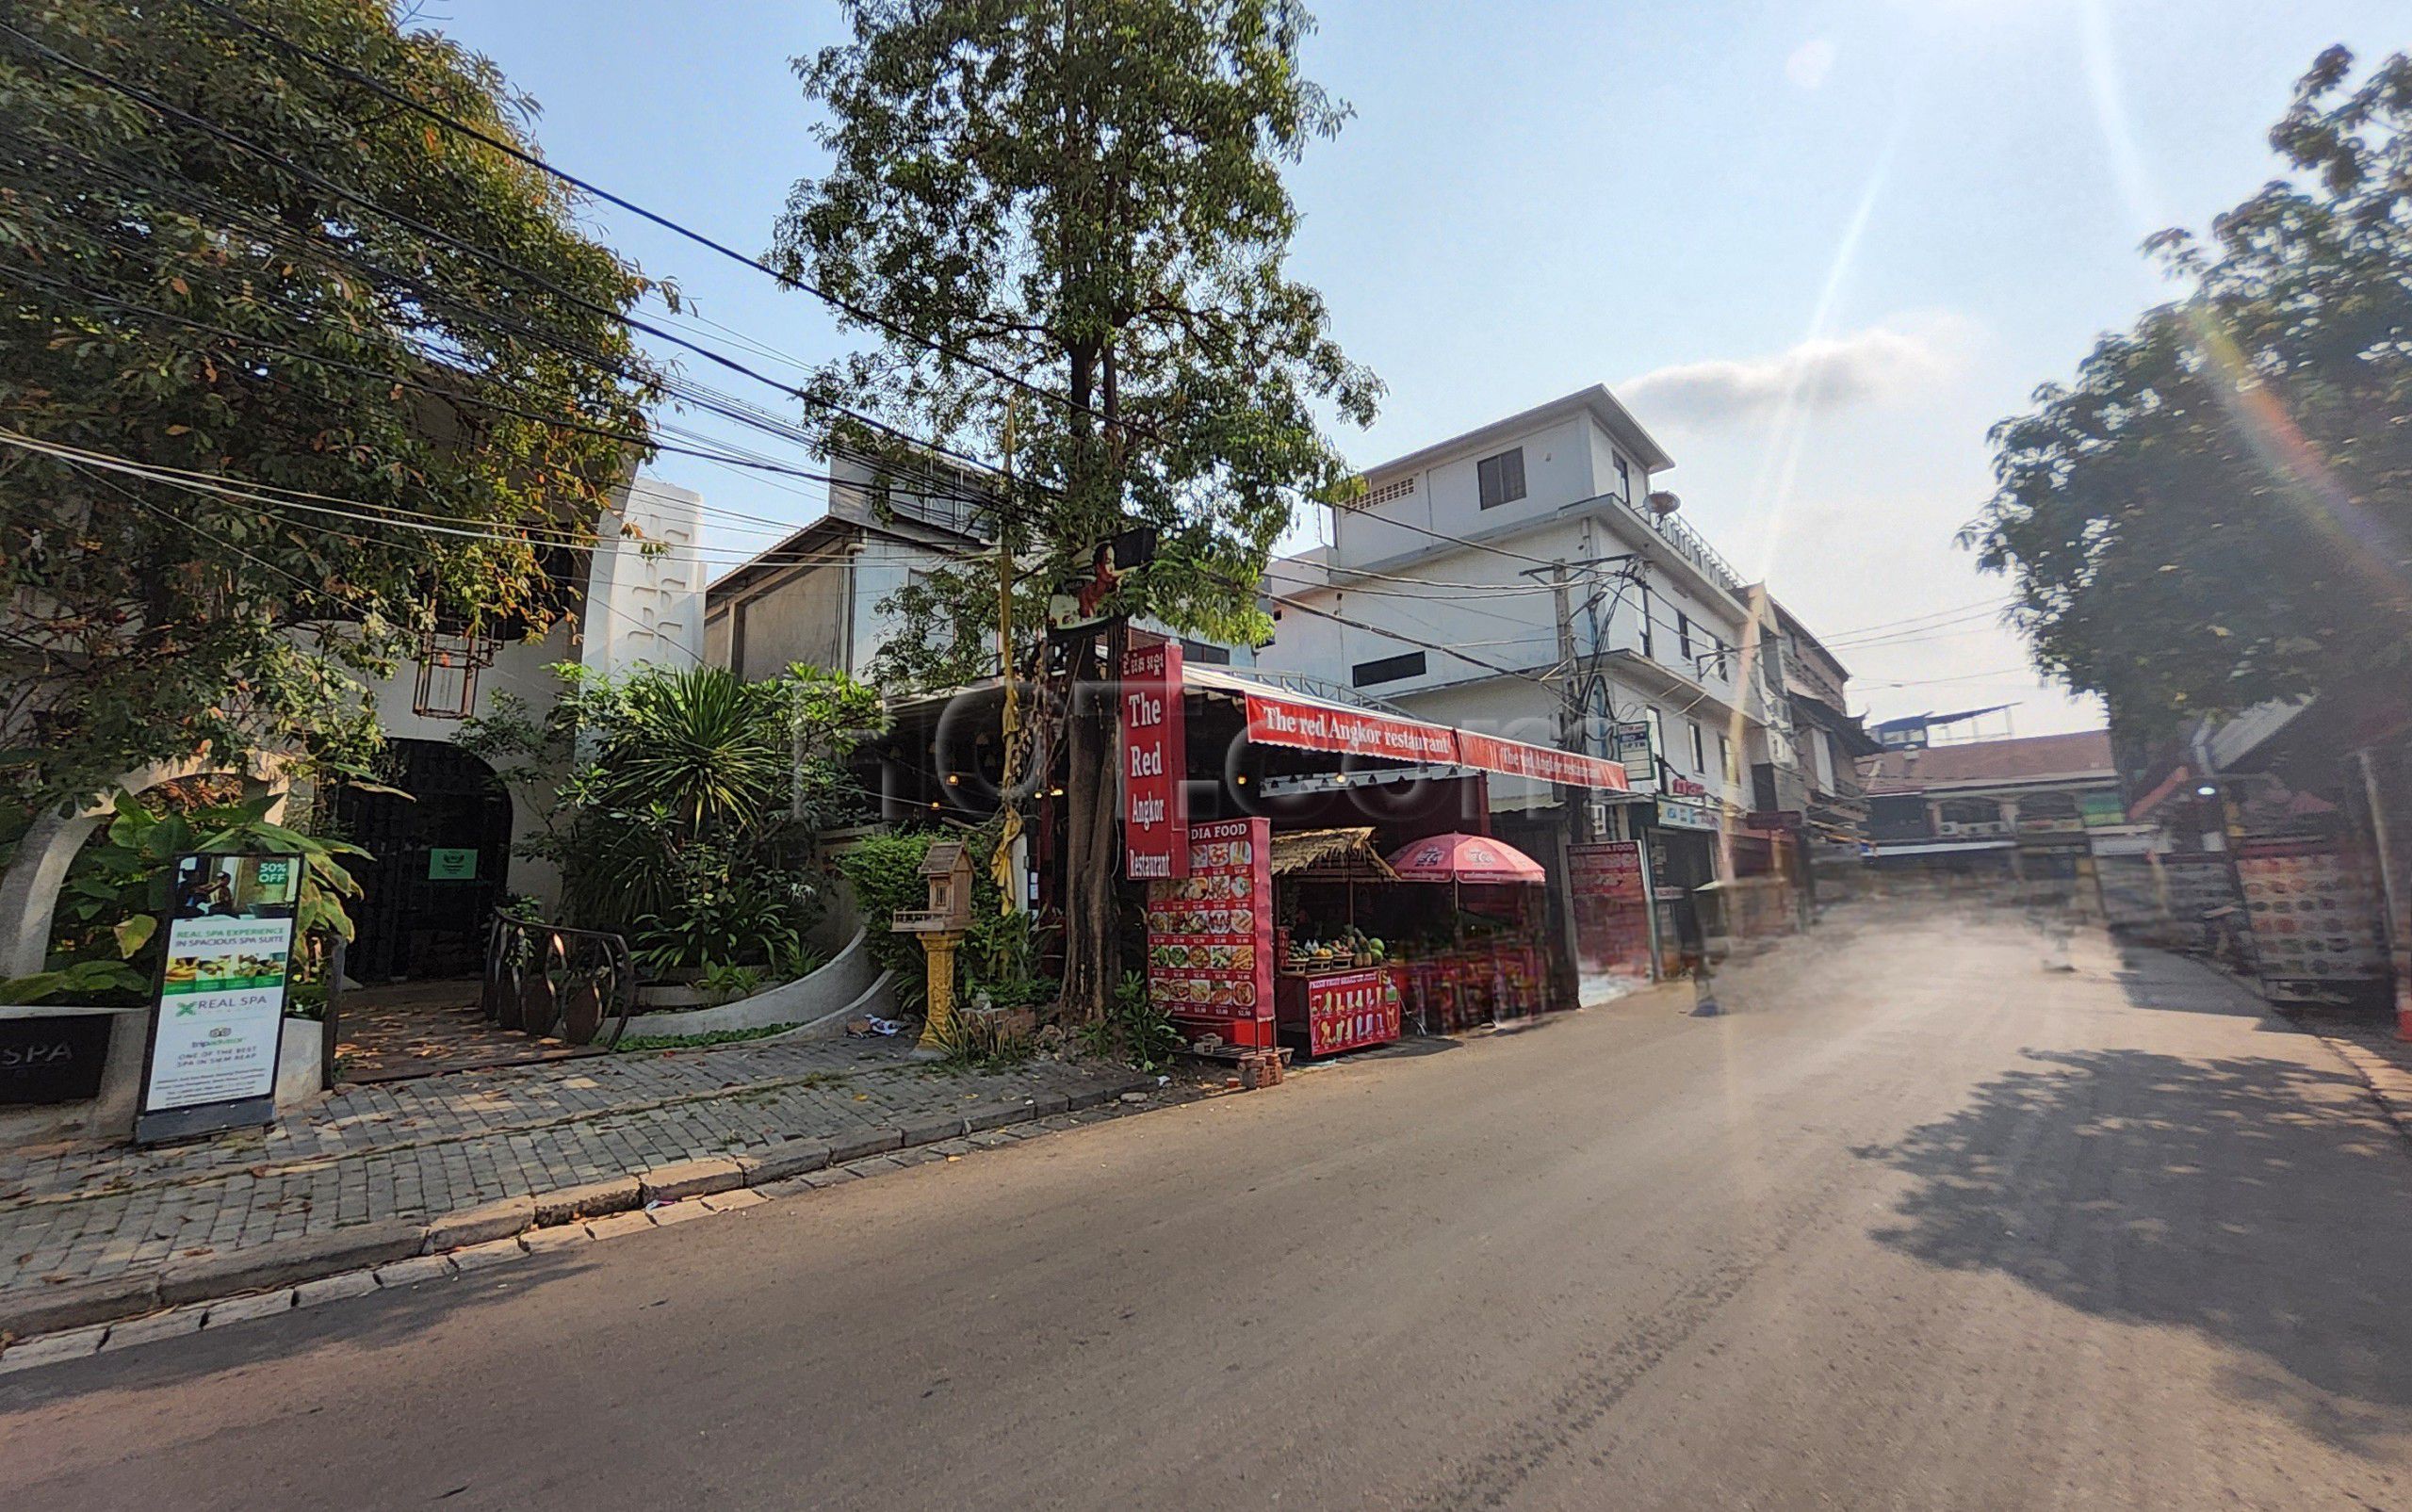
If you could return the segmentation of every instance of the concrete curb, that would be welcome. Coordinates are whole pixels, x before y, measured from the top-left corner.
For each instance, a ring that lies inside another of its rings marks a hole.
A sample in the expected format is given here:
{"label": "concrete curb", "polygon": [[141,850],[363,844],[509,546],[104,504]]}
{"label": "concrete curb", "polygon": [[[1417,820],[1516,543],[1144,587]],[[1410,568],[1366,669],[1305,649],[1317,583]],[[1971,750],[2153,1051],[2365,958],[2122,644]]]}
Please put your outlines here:
{"label": "concrete curb", "polygon": [[2412,1073],[2356,1042],[2314,1032],[2355,1070],[2399,1132],[2408,1142],[2412,1142]]}
{"label": "concrete curb", "polygon": [[[732,1157],[686,1162],[454,1211],[420,1224],[391,1219],[227,1253],[178,1258],[156,1271],[0,1294],[0,1376],[23,1367],[94,1353],[114,1337],[127,1343],[199,1330],[219,1315],[228,1322],[468,1271],[531,1253],[759,1203],[758,1186],[788,1195],[823,1170],[859,1160],[1066,1114],[1121,1105],[1125,1097],[1160,1090],[1154,1077],[1138,1077],[1117,1084],[973,1110],[953,1118],[918,1121],[909,1128],[879,1125],[857,1135],[782,1141]],[[672,1204],[678,1217],[649,1217],[646,1207]]]}

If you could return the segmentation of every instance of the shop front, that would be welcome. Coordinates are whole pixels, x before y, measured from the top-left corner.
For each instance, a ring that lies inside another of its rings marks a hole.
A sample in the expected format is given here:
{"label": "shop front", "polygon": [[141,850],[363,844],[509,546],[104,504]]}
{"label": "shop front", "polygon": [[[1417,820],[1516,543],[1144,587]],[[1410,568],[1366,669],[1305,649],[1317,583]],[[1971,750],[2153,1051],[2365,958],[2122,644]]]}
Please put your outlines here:
{"label": "shop front", "polygon": [[[1126,875],[1146,883],[1149,994],[1194,1043],[1255,1049],[1283,1044],[1311,1058],[1388,1042],[1408,1032],[1442,1032],[1528,1015],[1576,995],[1554,990],[1543,867],[1489,833],[1489,775],[1530,776],[1586,789],[1622,790],[1625,772],[1617,764],[1294,692],[1215,668],[1181,669],[1176,647],[1168,666],[1154,649],[1132,664],[1140,686],[1182,698],[1181,735],[1185,790],[1172,799],[1151,782],[1153,747],[1166,738],[1154,697],[1125,697],[1125,770],[1144,774],[1126,792],[1126,833],[1139,825],[1147,843],[1127,853]],[[1179,814],[1184,843],[1167,844],[1158,823]]]}

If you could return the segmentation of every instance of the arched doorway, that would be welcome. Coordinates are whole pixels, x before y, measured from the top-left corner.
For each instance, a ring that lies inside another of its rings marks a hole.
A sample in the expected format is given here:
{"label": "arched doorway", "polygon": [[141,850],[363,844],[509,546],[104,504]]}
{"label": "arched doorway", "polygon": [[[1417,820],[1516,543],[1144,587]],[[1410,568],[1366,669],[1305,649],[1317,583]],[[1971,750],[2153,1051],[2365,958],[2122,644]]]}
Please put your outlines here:
{"label": "arched doorway", "polygon": [[503,895],[512,830],[512,800],[484,761],[448,742],[396,739],[388,744],[392,766],[387,784],[400,793],[345,787],[334,805],[338,832],[371,854],[351,868],[364,891],[352,907],[356,935],[348,953],[348,974],[362,984],[474,975],[481,967],[487,919]]}

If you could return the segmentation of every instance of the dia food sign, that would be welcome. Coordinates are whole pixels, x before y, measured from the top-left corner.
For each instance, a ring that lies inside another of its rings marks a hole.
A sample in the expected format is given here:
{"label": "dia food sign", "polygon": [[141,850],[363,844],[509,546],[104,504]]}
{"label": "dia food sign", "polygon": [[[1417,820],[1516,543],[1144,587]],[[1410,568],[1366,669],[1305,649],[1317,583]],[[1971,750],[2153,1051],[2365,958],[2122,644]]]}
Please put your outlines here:
{"label": "dia food sign", "polygon": [[1127,646],[1121,668],[1119,720],[1122,744],[1123,810],[1127,877],[1135,880],[1179,879],[1189,876],[1188,830],[1185,796],[1186,754],[1182,652],[1177,644],[1163,640]]}

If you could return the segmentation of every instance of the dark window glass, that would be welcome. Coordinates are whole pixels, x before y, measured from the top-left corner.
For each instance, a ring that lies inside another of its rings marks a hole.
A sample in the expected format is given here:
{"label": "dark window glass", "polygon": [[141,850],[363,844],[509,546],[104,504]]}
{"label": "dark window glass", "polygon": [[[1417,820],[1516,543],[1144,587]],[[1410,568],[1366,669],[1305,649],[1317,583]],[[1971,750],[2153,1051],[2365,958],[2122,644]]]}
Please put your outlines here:
{"label": "dark window glass", "polygon": [[1422,650],[1357,664],[1352,669],[1353,686],[1363,687],[1422,675],[1426,672],[1426,655]]}
{"label": "dark window glass", "polygon": [[1477,462],[1477,469],[1481,509],[1488,509],[1526,497],[1526,490],[1524,461],[1520,447]]}

